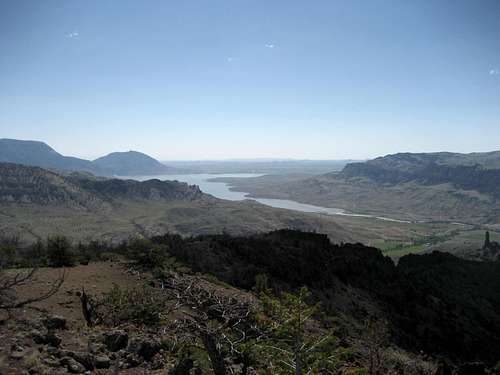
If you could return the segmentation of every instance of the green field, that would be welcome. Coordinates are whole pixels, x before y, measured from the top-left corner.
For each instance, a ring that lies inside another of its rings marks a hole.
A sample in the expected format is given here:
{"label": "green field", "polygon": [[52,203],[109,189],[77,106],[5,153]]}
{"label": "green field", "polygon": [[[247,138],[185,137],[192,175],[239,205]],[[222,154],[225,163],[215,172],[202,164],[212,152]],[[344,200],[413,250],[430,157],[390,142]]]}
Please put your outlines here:
{"label": "green field", "polygon": [[400,257],[408,254],[421,252],[427,249],[428,245],[423,244],[407,243],[398,241],[386,240],[378,240],[380,241],[375,241],[374,246],[380,249],[384,255],[387,255],[391,257]]}

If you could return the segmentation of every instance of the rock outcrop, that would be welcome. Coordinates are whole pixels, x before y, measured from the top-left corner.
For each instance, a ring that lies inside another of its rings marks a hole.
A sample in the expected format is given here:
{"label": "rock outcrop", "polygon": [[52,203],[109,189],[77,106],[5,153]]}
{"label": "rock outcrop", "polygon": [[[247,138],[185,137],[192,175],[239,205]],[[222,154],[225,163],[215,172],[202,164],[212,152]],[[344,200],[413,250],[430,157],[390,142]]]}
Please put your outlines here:
{"label": "rock outcrop", "polygon": [[53,205],[62,204],[83,209],[108,209],[116,200],[166,200],[170,201],[177,200],[193,200],[201,198],[203,194],[198,187],[175,181],[150,180],[141,182],[133,180],[107,179],[86,178],[80,174],[76,176],[72,175],[63,175],[37,167],[30,167],[17,164],[0,163],[0,203]]}

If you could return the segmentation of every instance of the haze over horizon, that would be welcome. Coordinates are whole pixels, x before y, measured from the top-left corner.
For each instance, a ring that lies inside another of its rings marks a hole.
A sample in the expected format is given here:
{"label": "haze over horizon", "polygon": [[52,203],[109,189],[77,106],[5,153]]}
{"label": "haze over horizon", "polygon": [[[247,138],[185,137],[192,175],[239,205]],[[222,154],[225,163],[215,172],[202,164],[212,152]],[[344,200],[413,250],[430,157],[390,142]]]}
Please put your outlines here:
{"label": "haze over horizon", "polygon": [[499,150],[498,133],[500,126],[500,3],[496,1],[420,1],[415,3],[395,1],[293,1],[257,2],[220,0],[192,2],[78,1],[32,1],[0,2],[0,137],[44,141],[62,154],[92,159],[114,151],[138,150],[161,160],[207,160],[271,158],[320,159],[366,159],[391,153],[445,151],[462,152]]}

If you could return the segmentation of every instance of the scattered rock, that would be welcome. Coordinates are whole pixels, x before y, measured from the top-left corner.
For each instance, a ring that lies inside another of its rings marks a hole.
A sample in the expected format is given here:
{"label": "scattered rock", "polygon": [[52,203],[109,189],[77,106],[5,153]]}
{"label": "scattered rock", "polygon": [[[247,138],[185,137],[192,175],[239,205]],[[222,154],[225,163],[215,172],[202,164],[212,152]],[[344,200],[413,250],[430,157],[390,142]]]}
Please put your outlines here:
{"label": "scattered rock", "polygon": [[150,364],[150,368],[153,370],[157,370],[161,369],[165,367],[165,358],[161,350],[160,352],[155,355],[151,360]]}
{"label": "scattered rock", "polygon": [[24,351],[24,347],[22,346],[18,343],[13,343],[11,347],[11,351]]}
{"label": "scattered rock", "polygon": [[84,366],[86,370],[93,370],[94,368],[94,358],[92,354],[85,352],[69,352],[69,356],[76,360],[79,363]]}
{"label": "scattered rock", "polygon": [[58,329],[66,329],[66,326],[67,322],[65,318],[61,316],[57,315],[53,315],[46,318],[43,322],[44,326],[49,330]]}
{"label": "scattered rock", "polygon": [[86,371],[85,367],[74,359],[70,357],[63,357],[60,362],[61,365],[66,367],[68,371],[68,372],[78,374],[84,373]]}
{"label": "scattered rock", "polygon": [[52,357],[46,357],[48,358],[43,358],[42,362],[46,365],[50,367],[57,367],[60,365],[60,361]]}
{"label": "scattered rock", "polygon": [[48,332],[45,336],[46,343],[54,347],[59,347],[59,344],[60,346],[62,340],[59,336],[52,332]]}
{"label": "scattered rock", "polygon": [[44,336],[40,331],[36,330],[32,330],[31,332],[31,336],[34,342],[38,344],[44,344],[45,342]]}
{"label": "scattered rock", "polygon": [[105,346],[104,344],[92,341],[89,341],[88,344],[88,351],[93,354],[96,354],[101,353],[105,350]]}
{"label": "scattered rock", "polygon": [[133,368],[139,366],[143,362],[139,356],[137,354],[133,353],[129,353],[126,358],[126,368]]}
{"label": "scattered rock", "polygon": [[17,351],[12,351],[10,356],[12,359],[19,360],[23,358],[26,354],[26,352],[25,350],[19,351],[15,350]]}
{"label": "scattered rock", "polygon": [[37,330],[33,330],[32,332],[31,330],[31,336],[35,343],[44,345],[47,344],[57,348],[61,343],[62,339],[54,333],[50,331],[43,333]]}
{"label": "scattered rock", "polygon": [[50,346],[51,347],[47,347],[47,354],[51,355],[52,356],[61,357],[61,350],[58,348]]}
{"label": "scattered rock", "polygon": [[125,331],[121,330],[117,330],[104,333],[104,343],[108,350],[115,352],[119,350],[127,347],[128,341],[128,335]]}

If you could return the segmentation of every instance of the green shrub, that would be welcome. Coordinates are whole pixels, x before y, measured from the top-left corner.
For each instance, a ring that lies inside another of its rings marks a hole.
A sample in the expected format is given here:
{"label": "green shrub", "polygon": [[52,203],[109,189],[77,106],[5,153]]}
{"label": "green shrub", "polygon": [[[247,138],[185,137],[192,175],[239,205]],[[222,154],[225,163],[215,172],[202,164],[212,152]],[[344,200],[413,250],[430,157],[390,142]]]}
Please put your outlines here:
{"label": "green shrub", "polygon": [[129,242],[127,256],[136,263],[137,266],[147,269],[153,269],[158,267],[162,267],[168,256],[165,247],[159,244],[153,244],[150,240],[142,239],[135,239]]}
{"label": "green shrub", "polygon": [[123,289],[116,285],[111,290],[105,294],[97,301],[98,311],[98,317],[101,322],[107,325],[113,326],[117,326],[124,323],[130,323],[139,324],[147,326],[154,326],[161,322],[161,314],[165,309],[165,299],[151,288]]}

